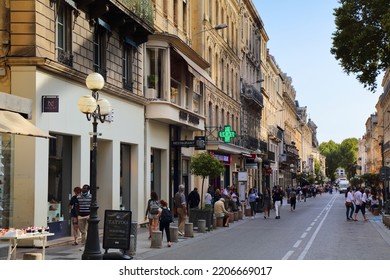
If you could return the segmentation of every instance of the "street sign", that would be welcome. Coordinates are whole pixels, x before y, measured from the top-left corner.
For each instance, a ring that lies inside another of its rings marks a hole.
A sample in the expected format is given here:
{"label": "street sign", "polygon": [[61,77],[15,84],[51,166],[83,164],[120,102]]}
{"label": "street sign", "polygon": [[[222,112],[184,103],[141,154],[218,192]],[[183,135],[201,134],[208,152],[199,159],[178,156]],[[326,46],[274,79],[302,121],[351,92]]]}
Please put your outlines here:
{"label": "street sign", "polygon": [[173,141],[171,142],[171,146],[176,147],[195,147],[195,150],[205,150],[206,148],[206,140],[205,136],[195,136],[194,140],[179,140]]}

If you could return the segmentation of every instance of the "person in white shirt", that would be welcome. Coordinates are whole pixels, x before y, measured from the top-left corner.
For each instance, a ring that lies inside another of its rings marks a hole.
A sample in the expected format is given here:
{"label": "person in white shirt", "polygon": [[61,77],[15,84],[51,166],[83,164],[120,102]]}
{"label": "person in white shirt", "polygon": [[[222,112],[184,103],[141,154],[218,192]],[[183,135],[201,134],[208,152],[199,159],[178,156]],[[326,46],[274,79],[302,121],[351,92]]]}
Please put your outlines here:
{"label": "person in white shirt", "polygon": [[351,187],[348,187],[347,191],[345,195],[345,199],[346,211],[347,220],[353,220],[352,215],[354,211],[354,209],[353,200],[354,200],[352,192]]}
{"label": "person in white shirt", "polygon": [[361,209],[364,219],[364,221],[367,221],[368,219],[367,220],[365,212],[368,200],[369,191],[370,190],[366,189],[363,194],[362,197],[362,204]]}
{"label": "person in white shirt", "polygon": [[[359,188],[354,194],[355,207],[354,216],[354,221],[357,221],[357,213],[361,210],[362,202],[362,188]],[[365,213],[364,215],[362,210],[362,213],[365,220]]]}

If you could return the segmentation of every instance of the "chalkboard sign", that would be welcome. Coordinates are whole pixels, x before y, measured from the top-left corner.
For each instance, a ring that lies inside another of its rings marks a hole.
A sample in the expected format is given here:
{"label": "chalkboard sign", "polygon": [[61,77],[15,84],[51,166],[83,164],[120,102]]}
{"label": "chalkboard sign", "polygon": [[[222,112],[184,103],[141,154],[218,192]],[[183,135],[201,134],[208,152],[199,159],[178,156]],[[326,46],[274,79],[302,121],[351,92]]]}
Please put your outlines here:
{"label": "chalkboard sign", "polygon": [[103,248],[107,250],[108,248],[117,249],[121,249],[128,250],[130,246],[130,237],[131,221],[132,213],[131,211],[115,210],[105,210],[104,230],[103,237]]}

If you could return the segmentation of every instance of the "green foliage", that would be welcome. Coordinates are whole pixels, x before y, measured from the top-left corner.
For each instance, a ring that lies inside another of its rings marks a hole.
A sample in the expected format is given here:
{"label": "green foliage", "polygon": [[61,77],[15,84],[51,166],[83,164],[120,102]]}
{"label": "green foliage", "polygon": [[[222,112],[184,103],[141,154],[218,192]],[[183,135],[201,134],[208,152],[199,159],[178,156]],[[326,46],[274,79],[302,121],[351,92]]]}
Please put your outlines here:
{"label": "green foliage", "polygon": [[201,200],[201,204],[202,206],[203,194],[203,190],[204,182],[205,178],[209,177],[213,178],[218,176],[222,174],[224,171],[224,165],[217,159],[210,154],[206,152],[205,153],[201,153],[192,157],[190,165],[190,171],[193,175],[202,177]]}
{"label": "green foliage", "polygon": [[374,188],[378,187],[381,181],[380,179],[380,175],[378,174],[370,173],[366,173],[361,176],[364,182],[366,187]]}
{"label": "green foliage", "polygon": [[335,180],[335,172],[337,168],[341,167],[345,169],[348,177],[353,177],[356,172],[356,163],[357,155],[358,141],[355,137],[346,139],[340,144],[335,143],[334,141],[324,142],[320,144],[319,149],[320,153],[326,157],[327,176],[331,178],[331,180]]}
{"label": "green foliage", "polygon": [[371,91],[374,92],[377,86],[376,81],[377,76],[388,67],[390,66],[390,0],[339,0],[341,6],[334,11],[336,30],[333,34],[333,46],[330,51],[340,63],[342,67],[347,74],[354,73],[357,77],[358,81]]}
{"label": "green foliage", "polygon": [[202,178],[211,177],[215,177],[221,175],[224,170],[224,165],[217,159],[208,153],[200,153],[200,154],[193,156],[191,160],[190,167],[191,174],[198,176],[201,176]]}

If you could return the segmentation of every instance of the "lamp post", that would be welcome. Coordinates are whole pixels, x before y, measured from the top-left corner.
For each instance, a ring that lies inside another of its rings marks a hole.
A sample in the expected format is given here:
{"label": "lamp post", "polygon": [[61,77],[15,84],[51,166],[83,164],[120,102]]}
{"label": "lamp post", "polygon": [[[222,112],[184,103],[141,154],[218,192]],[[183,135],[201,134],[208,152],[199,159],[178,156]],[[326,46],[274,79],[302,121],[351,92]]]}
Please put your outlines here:
{"label": "lamp post", "polygon": [[257,176],[258,174],[258,184],[257,189],[258,187],[258,192],[259,194],[261,189],[263,194],[264,192],[264,190],[262,188],[262,184],[261,180],[262,174],[261,175],[262,165],[262,158],[260,157],[261,151],[258,149],[255,151],[256,155],[255,161],[258,165]]}
{"label": "lamp post", "polygon": [[193,36],[197,35],[204,32],[212,30],[218,30],[216,31],[227,28],[229,26],[225,23],[220,23],[222,24],[215,25],[214,27],[207,29],[205,29],[194,34]]}
{"label": "lamp post", "polygon": [[92,91],[92,95],[85,95],[80,98],[78,102],[78,109],[87,116],[88,121],[92,121],[93,128],[92,141],[90,181],[90,190],[92,196],[90,210],[90,217],[88,220],[88,226],[87,237],[84,251],[82,257],[83,260],[101,260],[102,256],[99,237],[99,230],[98,226],[99,220],[97,213],[98,208],[97,201],[97,162],[96,164],[97,156],[97,131],[98,119],[101,123],[105,123],[105,117],[112,112],[111,104],[105,98],[99,98],[99,93],[97,92],[104,87],[104,79],[99,73],[90,73],[86,79],[86,86]]}

